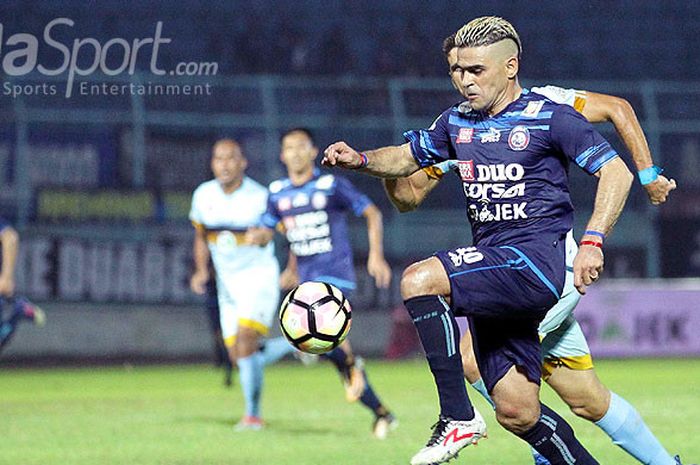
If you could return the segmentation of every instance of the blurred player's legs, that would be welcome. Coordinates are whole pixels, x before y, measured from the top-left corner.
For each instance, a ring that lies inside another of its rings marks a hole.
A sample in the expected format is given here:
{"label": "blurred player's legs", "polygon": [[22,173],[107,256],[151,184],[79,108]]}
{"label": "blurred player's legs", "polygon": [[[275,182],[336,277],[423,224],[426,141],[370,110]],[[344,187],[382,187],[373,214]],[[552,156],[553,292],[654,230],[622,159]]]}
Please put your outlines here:
{"label": "blurred player's legs", "polygon": [[263,386],[264,367],[268,364],[276,361],[293,350],[289,343],[280,344],[280,337],[262,343],[262,338],[267,334],[276,312],[279,295],[277,284],[278,267],[265,266],[239,273],[228,273],[224,279],[217,273],[218,298],[220,309],[222,333],[232,361],[236,363],[239,371],[239,380],[245,403],[245,414],[236,426],[236,430],[260,430],[264,425],[261,415],[260,403]]}
{"label": "blurred player's legs", "polygon": [[232,382],[232,372],[233,367],[225,344],[223,338],[221,330],[220,315],[215,274],[213,267],[210,271],[211,279],[206,283],[205,306],[210,324],[213,342],[213,348],[216,367],[224,367],[224,386],[230,386]]}
{"label": "blurred player's legs", "polygon": [[[330,360],[334,365],[339,373],[345,389],[346,399],[349,402],[359,401],[374,414],[373,433],[378,439],[385,439],[389,431],[394,429],[398,426],[398,422],[394,416],[381,402],[368,379],[362,358],[354,355],[350,342],[346,338],[337,348],[321,356]],[[350,299],[354,289],[338,286],[346,297]]]}
{"label": "blurred player's legs", "polygon": [[10,341],[21,321],[30,321],[39,326],[44,326],[46,317],[42,309],[23,298],[18,297],[13,299],[0,298],[0,317],[7,306],[13,311],[7,319],[0,322],[0,352]]}

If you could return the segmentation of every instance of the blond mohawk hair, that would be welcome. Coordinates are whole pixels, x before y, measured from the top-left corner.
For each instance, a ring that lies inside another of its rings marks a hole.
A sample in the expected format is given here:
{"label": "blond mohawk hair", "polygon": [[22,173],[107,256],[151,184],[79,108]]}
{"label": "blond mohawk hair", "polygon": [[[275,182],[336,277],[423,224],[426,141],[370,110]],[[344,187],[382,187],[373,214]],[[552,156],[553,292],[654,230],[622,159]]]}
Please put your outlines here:
{"label": "blond mohawk hair", "polygon": [[461,28],[455,33],[454,46],[459,47],[476,47],[490,45],[503,40],[510,39],[517,45],[519,56],[522,52],[522,47],[519,35],[511,23],[501,17],[493,16],[484,16],[472,20]]}

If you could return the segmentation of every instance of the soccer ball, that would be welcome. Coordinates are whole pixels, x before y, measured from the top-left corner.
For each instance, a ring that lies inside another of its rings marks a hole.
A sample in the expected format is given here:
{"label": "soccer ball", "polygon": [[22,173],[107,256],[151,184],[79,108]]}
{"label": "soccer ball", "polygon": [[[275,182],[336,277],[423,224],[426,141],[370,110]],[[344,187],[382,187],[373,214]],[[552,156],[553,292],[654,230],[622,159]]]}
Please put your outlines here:
{"label": "soccer ball", "polygon": [[284,299],[281,305],[279,317],[281,329],[288,341],[297,349],[312,354],[320,354],[328,352],[337,347],[348,335],[351,325],[351,306],[340,290],[334,286],[327,283],[310,281],[301,284],[290,291]]}

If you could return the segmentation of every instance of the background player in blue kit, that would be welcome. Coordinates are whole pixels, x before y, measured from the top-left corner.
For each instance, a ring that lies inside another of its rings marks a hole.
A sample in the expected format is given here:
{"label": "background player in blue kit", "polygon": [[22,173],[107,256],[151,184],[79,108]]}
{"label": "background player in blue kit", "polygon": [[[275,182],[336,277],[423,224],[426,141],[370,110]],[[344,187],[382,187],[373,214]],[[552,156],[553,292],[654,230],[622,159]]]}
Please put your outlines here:
{"label": "background player in blue kit", "polygon": [[408,144],[359,153],[341,141],[326,148],[323,164],[360,170],[384,178],[403,177],[446,160],[457,160],[461,179],[469,185],[465,192],[475,246],[443,251],[406,269],[400,285],[407,309],[413,318],[438,388],[441,414],[430,441],[411,459],[413,465],[445,462],[486,434],[485,422],[471,404],[465,390],[454,314],[469,315],[475,353],[484,382],[495,403],[498,423],[530,444],[553,464],[597,464],[575,437],[570,426],[553,411],[539,402],[540,352],[537,327],[548,309],[559,299],[565,282],[565,238],[573,223],[573,211],[568,190],[568,167],[571,161],[600,178],[594,210],[574,263],[574,284],[581,293],[598,278],[604,264],[599,235],[609,233],[621,213],[633,178],[610,145],[572,108],[556,104],[519,86],[517,79],[521,49],[519,36],[511,24],[501,18],[481,17],[467,24],[456,33],[457,60],[451,67],[452,78],[458,80],[469,105],[456,105],[442,113],[428,130],[406,132]]}
{"label": "background player in blue kit", "polygon": [[[19,247],[19,235],[15,229],[7,223],[4,219],[0,218],[0,243],[1,247],[0,284],[0,350],[6,346],[10,341],[21,321],[30,321],[41,327],[45,322],[45,315],[42,310],[25,299],[20,297],[15,297],[15,273],[16,263]],[[7,310],[9,314],[7,318],[3,315]]]}
{"label": "background player in blue kit", "polygon": [[[290,287],[299,282],[312,281],[322,281],[335,285],[352,301],[352,293],[356,285],[351,245],[348,237],[347,212],[366,217],[368,231],[369,249],[367,269],[379,288],[385,288],[390,284],[391,270],[383,255],[383,229],[381,213],[368,197],[357,190],[347,179],[331,174],[323,174],[313,165],[318,153],[310,130],[298,128],[286,132],[281,139],[281,159],[287,168],[289,177],[270,183],[267,213],[263,216],[263,222],[269,229],[263,233],[263,242],[271,236],[275,227],[281,227],[290,243],[290,260],[282,275],[282,287]],[[377,438],[384,438],[397,423],[394,417],[380,401],[368,380],[361,360],[353,354],[350,344],[347,340],[337,348],[324,356],[331,360],[341,375],[346,388],[346,398],[350,401],[358,400],[375,414],[373,433]]]}

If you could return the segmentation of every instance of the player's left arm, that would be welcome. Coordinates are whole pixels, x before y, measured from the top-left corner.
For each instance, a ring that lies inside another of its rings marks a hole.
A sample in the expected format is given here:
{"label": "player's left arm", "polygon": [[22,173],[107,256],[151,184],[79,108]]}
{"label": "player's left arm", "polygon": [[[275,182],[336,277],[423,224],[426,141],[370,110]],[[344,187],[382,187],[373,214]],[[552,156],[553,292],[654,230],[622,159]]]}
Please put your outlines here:
{"label": "player's left arm", "polygon": [[676,188],[676,182],[657,173],[646,138],[633,108],[626,99],[610,95],[585,91],[585,102],[581,112],[591,123],[604,122],[612,122],[619,136],[632,157],[637,170],[641,173],[650,173],[651,177],[645,179],[644,175],[640,175],[640,179],[652,204],[657,205],[665,202],[670,192]]}
{"label": "player's left arm", "polygon": [[0,272],[0,295],[7,296],[13,296],[15,285],[15,280],[14,276],[19,246],[19,235],[15,229],[10,226],[6,226],[0,230],[0,240],[2,247],[2,266]]}
{"label": "player's left arm", "polygon": [[383,221],[381,211],[373,204],[369,204],[364,210],[362,214],[366,219],[367,223],[369,247],[369,252],[367,264],[368,273],[373,277],[378,288],[387,288],[391,281],[391,269],[384,257],[383,242]]}
{"label": "player's left arm", "polygon": [[574,260],[574,285],[581,294],[585,294],[587,287],[598,279],[603,270],[604,261],[601,238],[609,235],[618,219],[622,211],[634,178],[625,164],[620,158],[616,157],[604,165],[596,174],[599,178],[593,213],[587,224],[586,231],[581,239],[579,251]]}

